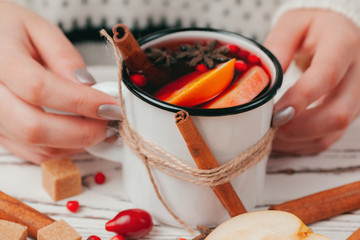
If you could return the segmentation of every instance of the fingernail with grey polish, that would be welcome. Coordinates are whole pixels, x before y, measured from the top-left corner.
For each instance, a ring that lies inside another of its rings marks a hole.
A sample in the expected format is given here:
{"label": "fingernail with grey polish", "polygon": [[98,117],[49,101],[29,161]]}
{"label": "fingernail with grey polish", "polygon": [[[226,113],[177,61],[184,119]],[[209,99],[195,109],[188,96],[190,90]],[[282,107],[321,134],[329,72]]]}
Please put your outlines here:
{"label": "fingernail with grey polish", "polygon": [[98,107],[97,114],[98,116],[109,120],[122,120],[123,118],[123,114],[120,106],[118,105],[105,104]]}
{"label": "fingernail with grey polish", "polygon": [[82,68],[78,68],[73,71],[73,73],[75,77],[80,83],[89,84],[95,84],[96,82],[94,78],[87,70]]}
{"label": "fingernail with grey polish", "polygon": [[293,118],[295,114],[295,110],[294,107],[290,106],[286,108],[281,110],[274,114],[273,118],[272,119],[272,126],[275,127],[279,127],[287,123]]}

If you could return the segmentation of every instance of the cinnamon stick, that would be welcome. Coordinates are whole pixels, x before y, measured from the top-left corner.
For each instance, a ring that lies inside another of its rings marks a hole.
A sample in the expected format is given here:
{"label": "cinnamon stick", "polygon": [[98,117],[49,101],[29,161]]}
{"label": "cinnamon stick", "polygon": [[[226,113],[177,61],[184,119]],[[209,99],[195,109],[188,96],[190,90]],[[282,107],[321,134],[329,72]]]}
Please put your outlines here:
{"label": "cinnamon stick", "polygon": [[347,240],[359,240],[360,238],[360,228],[358,229],[347,238]]}
{"label": "cinnamon stick", "polygon": [[356,210],[360,208],[360,181],[348,184],[338,187],[330,189],[313,194],[300,198],[280,204],[272,206],[268,209],[273,210],[280,210],[289,212],[294,214],[302,220],[306,224],[312,223],[348,212]]}
{"label": "cinnamon stick", "polygon": [[160,70],[153,65],[142,50],[129,29],[125,24],[117,24],[112,28],[113,34],[113,39],[120,51],[127,68],[131,71],[130,72],[143,74],[147,79],[150,82],[157,85],[160,85],[165,83],[168,77],[167,77],[166,73]]}
{"label": "cinnamon stick", "polygon": [[[185,111],[179,111],[175,116],[177,126],[180,131],[195,162],[199,169],[210,169],[215,168],[220,166],[217,161],[213,155],[196,127],[189,114]],[[223,205],[227,210],[230,216],[233,217],[243,213],[248,212],[247,211],[237,194],[232,186],[230,182],[212,187],[213,190]]]}
{"label": "cinnamon stick", "polygon": [[31,207],[20,201],[0,191],[0,219],[1,219],[21,224],[22,225],[27,226],[28,230],[28,235],[36,239],[38,230],[55,222],[55,220],[42,213],[39,212]]}

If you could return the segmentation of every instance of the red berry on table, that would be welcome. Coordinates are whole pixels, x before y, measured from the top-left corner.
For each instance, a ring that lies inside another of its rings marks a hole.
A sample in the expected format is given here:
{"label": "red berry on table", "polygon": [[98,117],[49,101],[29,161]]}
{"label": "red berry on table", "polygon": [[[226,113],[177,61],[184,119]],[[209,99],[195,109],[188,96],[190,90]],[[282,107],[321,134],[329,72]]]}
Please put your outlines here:
{"label": "red berry on table", "polygon": [[230,54],[234,54],[239,53],[237,52],[241,49],[237,46],[235,45],[230,45],[228,46],[229,52]]}
{"label": "red berry on table", "polygon": [[236,71],[241,72],[243,72],[247,70],[248,68],[247,64],[243,61],[241,60],[237,60],[235,63],[235,67]]}
{"label": "red berry on table", "polygon": [[248,56],[250,53],[248,51],[244,50],[239,50],[238,54],[237,54],[239,58],[244,59],[242,60],[246,60]]}
{"label": "red berry on table", "polygon": [[112,236],[111,240],[126,240],[123,236],[119,235],[117,235],[113,237]]}
{"label": "red berry on table", "polygon": [[79,202],[77,201],[68,201],[66,207],[67,205],[67,209],[72,212],[77,212],[79,208]]}
{"label": "red berry on table", "polygon": [[202,73],[207,71],[208,69],[206,65],[204,64],[198,64],[196,67],[196,71],[201,72]]}
{"label": "red berry on table", "polygon": [[102,239],[97,236],[93,235],[91,236],[90,236],[86,239],[89,240],[100,240]]}
{"label": "red berry on table", "polygon": [[251,54],[249,55],[248,55],[247,59],[248,63],[252,64],[256,64],[260,63],[260,58],[255,55]]}
{"label": "red berry on table", "polygon": [[150,233],[153,227],[152,217],[149,213],[141,209],[129,209],[120,212],[111,220],[106,223],[105,227],[107,231],[114,232],[126,238],[133,239],[137,239],[141,238]]}
{"label": "red berry on table", "polygon": [[105,175],[101,172],[97,172],[94,178],[96,183],[98,184],[102,184],[104,183],[106,179]]}
{"label": "red berry on table", "polygon": [[130,74],[130,79],[136,86],[141,87],[145,86],[147,82],[147,80],[145,76],[141,74],[132,74],[131,76]]}

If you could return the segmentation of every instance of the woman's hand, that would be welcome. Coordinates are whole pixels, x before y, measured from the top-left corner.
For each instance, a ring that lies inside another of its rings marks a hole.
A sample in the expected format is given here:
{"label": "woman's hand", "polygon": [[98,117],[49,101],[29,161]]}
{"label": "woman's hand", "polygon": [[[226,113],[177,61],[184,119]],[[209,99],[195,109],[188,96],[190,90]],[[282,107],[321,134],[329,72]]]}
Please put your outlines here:
{"label": "woman's hand", "polygon": [[[0,2],[0,140],[0,144],[24,159],[38,164],[46,160],[57,157],[65,156],[82,151],[86,147],[104,141],[107,121],[100,117],[99,106],[109,104],[113,109],[118,109],[117,100],[88,86],[91,82],[91,76],[86,74],[85,65],[80,55],[62,33],[60,29],[39,16],[26,9],[11,3]],[[82,116],[57,115],[45,112],[41,106],[77,114]]]}
{"label": "woman's hand", "polygon": [[[273,144],[274,151],[292,154],[314,154],[325,150],[332,144],[341,137],[347,127],[358,116],[360,109],[360,30],[353,22],[342,15],[334,12],[322,10],[292,10],[282,16],[268,36],[264,44],[272,51],[279,60],[285,71],[292,60],[296,59],[300,62],[306,62],[310,64],[296,84],[288,90],[275,106],[274,112],[281,115],[281,111],[291,112],[291,106],[295,111],[294,117],[286,124],[280,127]],[[308,106],[316,101],[315,107]]]}

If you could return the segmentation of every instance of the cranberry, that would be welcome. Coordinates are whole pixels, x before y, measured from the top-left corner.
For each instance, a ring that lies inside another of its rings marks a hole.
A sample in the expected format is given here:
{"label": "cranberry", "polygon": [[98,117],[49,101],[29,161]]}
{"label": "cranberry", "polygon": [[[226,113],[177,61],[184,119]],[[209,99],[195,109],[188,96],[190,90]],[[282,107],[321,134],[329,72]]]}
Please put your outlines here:
{"label": "cranberry", "polygon": [[196,67],[196,69],[197,71],[202,73],[207,71],[208,69],[206,65],[204,64],[198,64]]}
{"label": "cranberry", "polygon": [[237,52],[241,49],[237,46],[235,45],[230,45],[228,46],[229,52],[230,54],[234,54],[239,53]]}
{"label": "cranberry", "polygon": [[146,77],[144,75],[138,74],[133,74],[130,76],[130,80],[137,86],[142,87],[146,85],[147,81]]}
{"label": "cranberry", "polygon": [[104,183],[106,179],[105,175],[101,172],[97,172],[94,178],[96,183],[98,184],[102,184]]}
{"label": "cranberry", "polygon": [[123,236],[119,235],[117,235],[113,237],[112,236],[111,240],[126,240]]}
{"label": "cranberry", "polygon": [[238,55],[238,57],[244,60],[246,60],[248,56],[250,53],[248,51],[244,50],[240,50],[237,55]]}
{"label": "cranberry", "polygon": [[252,64],[256,64],[260,63],[260,58],[255,55],[251,54],[249,55],[248,55],[247,59],[248,63]]}
{"label": "cranberry", "polygon": [[79,202],[77,201],[68,201],[66,205],[67,209],[72,212],[77,212],[79,208]]}
{"label": "cranberry", "polygon": [[152,230],[153,226],[151,215],[147,212],[141,209],[129,209],[120,212],[111,220],[106,223],[106,230],[109,231],[114,232],[126,238],[133,239],[138,239],[143,237],[149,233]]}
{"label": "cranberry", "polygon": [[86,239],[89,240],[100,240],[102,239],[97,236],[93,235],[91,236],[90,236]]}
{"label": "cranberry", "polygon": [[243,72],[247,70],[248,68],[247,64],[243,61],[241,60],[237,60],[235,63],[235,69],[239,72]]}

